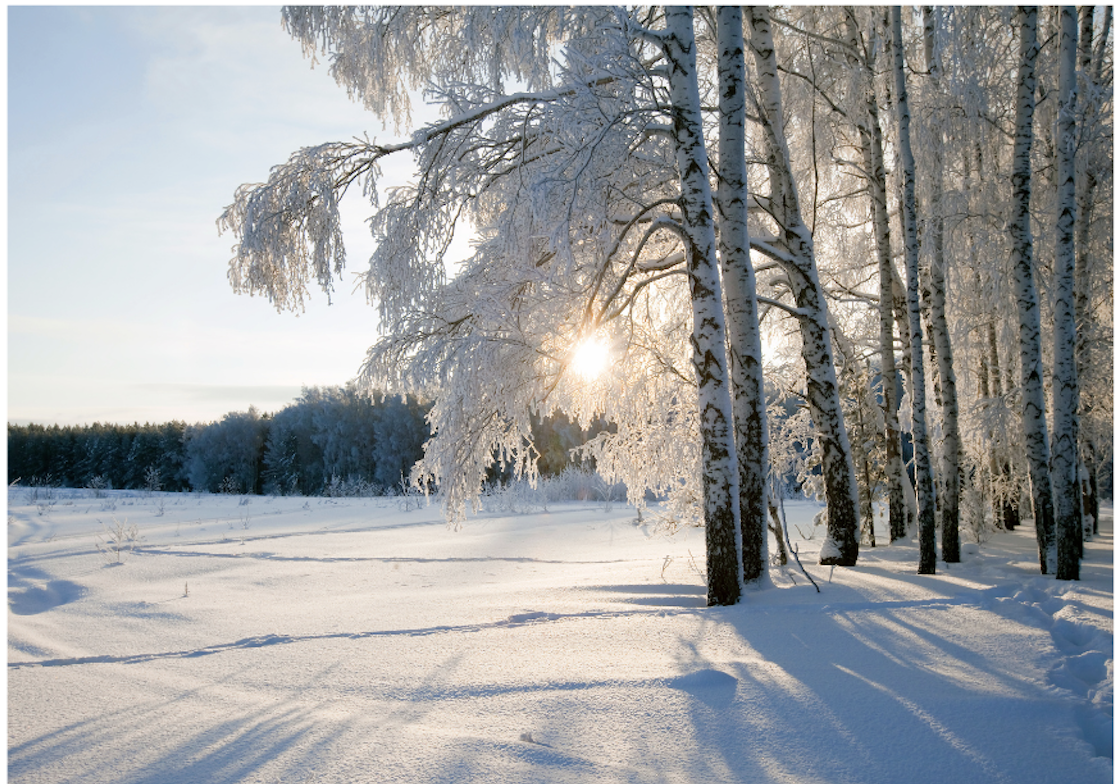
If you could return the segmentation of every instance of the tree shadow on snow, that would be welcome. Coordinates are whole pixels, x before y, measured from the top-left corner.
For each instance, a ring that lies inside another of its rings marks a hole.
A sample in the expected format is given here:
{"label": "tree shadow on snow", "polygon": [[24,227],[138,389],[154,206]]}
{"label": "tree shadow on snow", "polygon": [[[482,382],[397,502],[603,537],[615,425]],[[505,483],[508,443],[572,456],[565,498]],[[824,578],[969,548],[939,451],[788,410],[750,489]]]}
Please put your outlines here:
{"label": "tree shadow on snow", "polygon": [[[981,622],[979,607],[965,608],[971,616],[961,619],[958,608],[946,606],[914,611],[904,607],[848,612],[819,605],[815,612],[748,612],[735,607],[712,612],[693,639],[681,641],[679,668],[693,671],[674,685],[692,694],[689,712],[695,735],[710,746],[702,752],[737,779],[755,782],[786,780],[862,782],[903,781],[912,784],[948,781],[1013,784],[1057,780],[1059,771],[1073,770],[1077,783],[1111,781],[1111,769],[1082,763],[1083,746],[1070,736],[1054,742],[1050,726],[1064,726],[1072,736],[1072,706],[1053,704],[1044,685],[1014,671],[1010,656],[986,657],[976,648],[958,642],[965,629]],[[706,660],[704,638],[723,635],[727,624],[739,639],[740,659],[732,663]],[[1010,642],[1010,636],[997,635],[988,640]]]}
{"label": "tree shadow on snow", "polygon": [[107,712],[9,747],[8,780],[49,780],[57,784],[77,784],[89,781],[111,781],[132,784],[233,784],[258,777],[264,771],[281,773],[281,781],[312,781],[315,765],[338,754],[333,747],[349,725],[333,716],[324,723],[313,705],[277,704],[265,707],[234,706],[233,701],[219,698],[212,684],[164,699],[152,700]]}
{"label": "tree shadow on snow", "polygon": [[623,603],[643,606],[682,607],[700,608],[706,606],[706,590],[705,586],[676,583],[648,583],[644,584],[615,585],[617,584],[582,586],[578,590],[623,595],[620,599]]}

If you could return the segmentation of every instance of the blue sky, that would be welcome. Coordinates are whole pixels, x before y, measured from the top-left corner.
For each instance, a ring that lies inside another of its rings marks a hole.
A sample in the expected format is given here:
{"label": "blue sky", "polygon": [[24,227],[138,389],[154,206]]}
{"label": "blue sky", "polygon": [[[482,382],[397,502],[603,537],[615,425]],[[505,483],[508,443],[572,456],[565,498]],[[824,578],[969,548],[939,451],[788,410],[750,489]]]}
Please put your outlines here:
{"label": "blue sky", "polygon": [[277,313],[265,299],[234,295],[225,277],[234,239],[217,235],[216,220],[240,183],[265,180],[269,168],[300,147],[362,134],[390,138],[379,120],[349,100],[320,64],[314,70],[281,26],[278,7],[12,7],[8,9],[8,421],[52,423],[210,421],[253,405],[262,411],[277,411],[296,397],[303,385],[341,384],[355,376],[367,347],[375,340],[376,312],[352,286],[372,249],[357,193],[345,206],[348,269],[329,306],[323,293],[314,297],[305,314]]}

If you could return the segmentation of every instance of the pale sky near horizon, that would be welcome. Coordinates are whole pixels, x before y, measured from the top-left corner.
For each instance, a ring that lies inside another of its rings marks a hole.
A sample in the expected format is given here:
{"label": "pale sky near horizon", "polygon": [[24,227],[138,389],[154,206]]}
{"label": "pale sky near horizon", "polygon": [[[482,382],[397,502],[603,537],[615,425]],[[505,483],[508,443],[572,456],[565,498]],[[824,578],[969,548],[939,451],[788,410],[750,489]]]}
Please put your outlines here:
{"label": "pale sky near horizon", "polygon": [[225,277],[234,239],[217,233],[216,220],[241,183],[258,181],[299,147],[361,135],[390,138],[381,121],[350,100],[321,64],[312,70],[298,43],[282,29],[278,7],[24,7],[7,8],[8,80],[7,355],[9,423],[207,422],[251,406],[274,412],[293,401],[303,386],[343,384],[354,376],[376,335],[376,312],[353,286],[374,245],[362,220],[359,194],[346,200],[348,265],[330,306],[317,288],[305,314],[278,313],[265,298],[234,295]]}

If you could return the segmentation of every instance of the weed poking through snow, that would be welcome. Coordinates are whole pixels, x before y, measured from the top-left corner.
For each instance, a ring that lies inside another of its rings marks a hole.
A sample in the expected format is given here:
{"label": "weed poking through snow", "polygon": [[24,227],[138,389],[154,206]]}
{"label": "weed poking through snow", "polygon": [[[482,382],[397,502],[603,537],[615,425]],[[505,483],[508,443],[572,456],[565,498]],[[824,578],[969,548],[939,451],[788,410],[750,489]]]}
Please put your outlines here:
{"label": "weed poking through snow", "polygon": [[108,565],[123,564],[126,556],[130,554],[142,543],[143,539],[139,534],[137,525],[128,525],[126,517],[122,522],[114,517],[112,527],[107,526],[100,520],[103,530],[97,537],[97,548]]}

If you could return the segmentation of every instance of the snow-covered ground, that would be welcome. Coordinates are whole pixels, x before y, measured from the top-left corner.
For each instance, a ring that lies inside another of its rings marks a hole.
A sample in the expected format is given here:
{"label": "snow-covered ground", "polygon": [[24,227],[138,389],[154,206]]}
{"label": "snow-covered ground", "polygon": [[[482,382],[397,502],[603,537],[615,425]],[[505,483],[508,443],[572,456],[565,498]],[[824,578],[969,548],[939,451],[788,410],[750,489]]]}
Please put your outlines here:
{"label": "snow-covered ground", "polygon": [[[926,577],[915,575],[916,549],[908,544],[864,550],[857,568],[817,568],[812,503],[788,503],[789,529],[821,594],[795,569],[776,570],[773,588],[751,593],[737,608],[704,608],[702,530],[665,531],[621,505],[563,504],[527,515],[480,514],[458,531],[447,530],[436,507],[407,509],[388,499],[274,498],[63,491],[34,505],[30,489],[9,490],[8,771],[11,782],[172,784],[259,782],[836,782],[1109,784],[1112,780],[1112,516],[1109,508],[1076,584],[1038,575],[1031,528],[965,546],[965,561]],[[104,555],[97,546],[116,525],[143,538],[138,551]]]}

